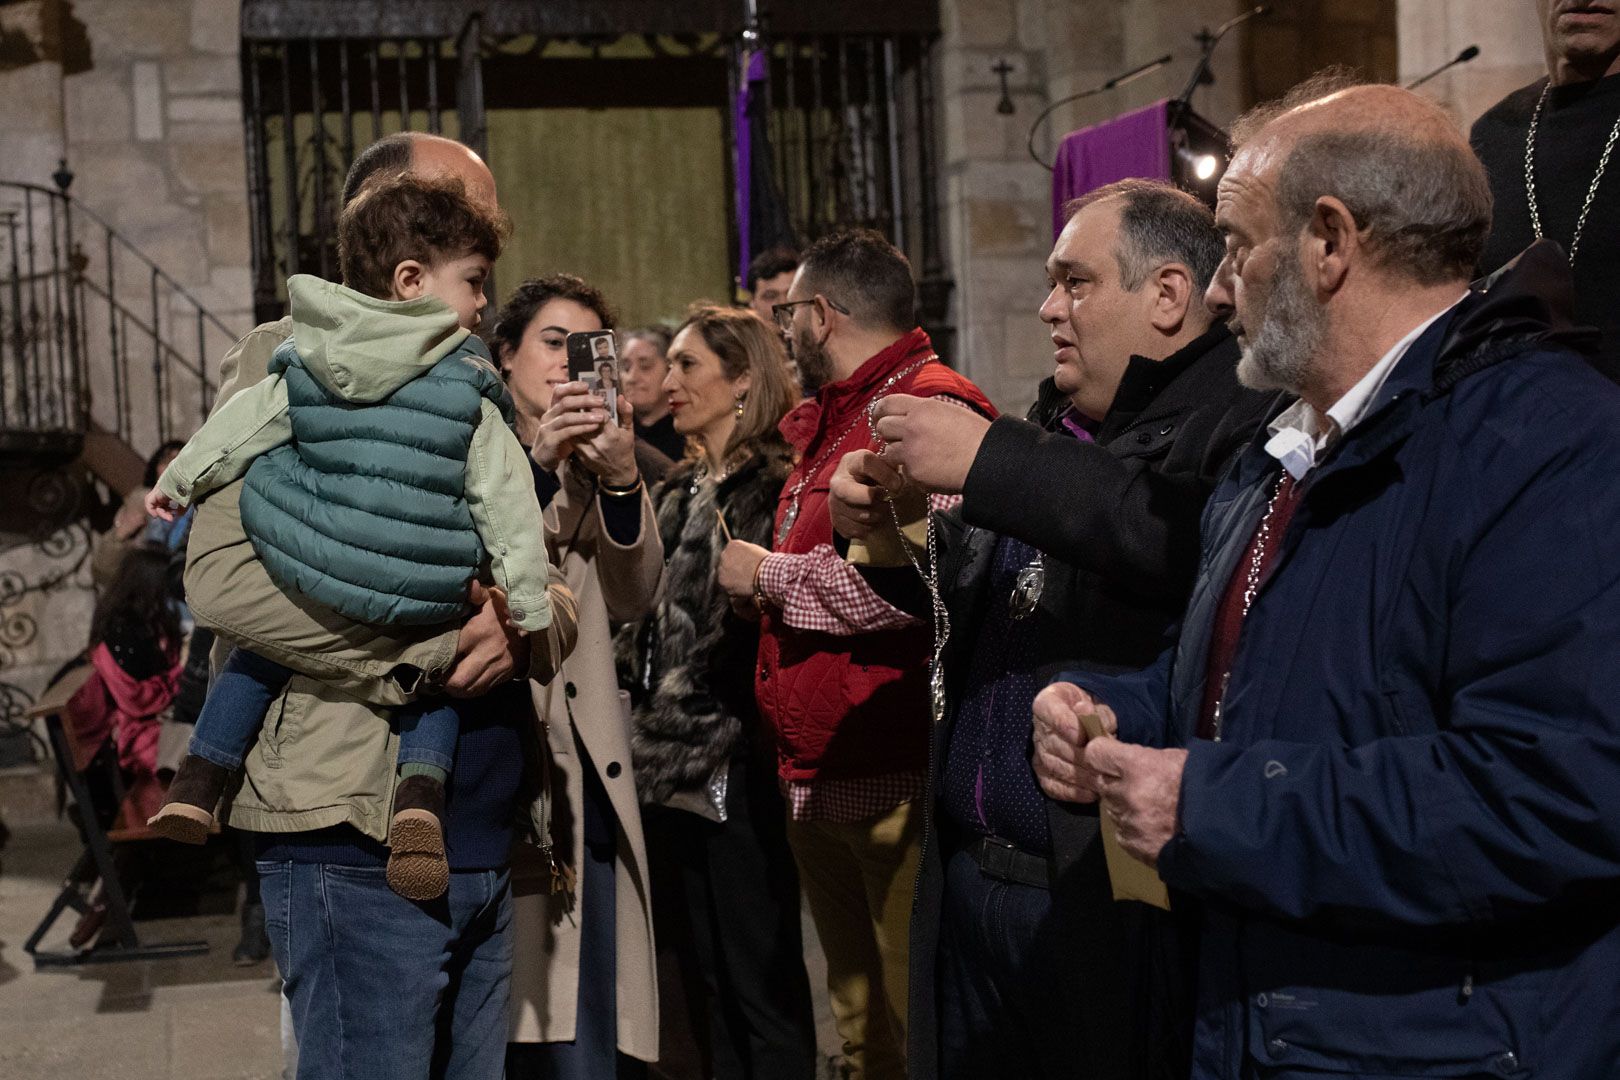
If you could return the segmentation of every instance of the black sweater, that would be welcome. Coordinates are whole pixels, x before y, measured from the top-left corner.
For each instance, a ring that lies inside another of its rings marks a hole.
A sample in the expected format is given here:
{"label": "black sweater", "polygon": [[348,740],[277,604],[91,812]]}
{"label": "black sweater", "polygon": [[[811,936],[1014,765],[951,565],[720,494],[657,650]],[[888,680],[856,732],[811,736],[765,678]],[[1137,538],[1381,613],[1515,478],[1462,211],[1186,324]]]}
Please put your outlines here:
{"label": "black sweater", "polygon": [[[1567,249],[1611,130],[1620,114],[1620,74],[1595,81],[1553,88],[1538,124],[1535,159],[1537,201],[1544,235]],[[1482,116],[1472,128],[1471,143],[1487,170],[1495,202],[1494,223],[1480,271],[1491,273],[1520,253],[1534,239],[1526,196],[1525,154],[1528,129],[1535,106],[1546,83],[1544,79],[1511,94]],[[1620,151],[1618,147],[1594,198],[1573,265],[1576,321],[1599,328],[1603,338],[1595,364],[1611,378],[1620,381]]]}

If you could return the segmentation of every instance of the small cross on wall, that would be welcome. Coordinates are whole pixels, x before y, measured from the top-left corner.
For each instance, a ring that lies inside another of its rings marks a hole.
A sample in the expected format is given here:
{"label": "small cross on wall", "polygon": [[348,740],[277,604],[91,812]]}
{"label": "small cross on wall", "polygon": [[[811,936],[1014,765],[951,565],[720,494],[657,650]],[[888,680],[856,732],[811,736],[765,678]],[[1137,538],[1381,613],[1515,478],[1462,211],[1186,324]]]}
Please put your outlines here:
{"label": "small cross on wall", "polygon": [[1010,95],[1008,77],[1015,68],[1004,59],[1000,59],[991,69],[999,76],[1001,89],[1001,98],[997,106],[997,113],[1004,115],[1012,115],[1015,111],[1015,105]]}

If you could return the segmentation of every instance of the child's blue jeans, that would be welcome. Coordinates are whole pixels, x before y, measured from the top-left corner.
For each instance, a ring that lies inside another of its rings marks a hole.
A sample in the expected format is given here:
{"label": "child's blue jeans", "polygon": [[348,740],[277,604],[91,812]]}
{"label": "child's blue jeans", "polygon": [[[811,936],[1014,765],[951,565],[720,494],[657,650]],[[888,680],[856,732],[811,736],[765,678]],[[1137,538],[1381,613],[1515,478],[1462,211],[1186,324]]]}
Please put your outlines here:
{"label": "child's blue jeans", "polygon": [[[197,720],[188,748],[190,753],[233,771],[241,768],[244,757],[255,740],[269,708],[295,672],[247,649],[234,648],[210,690]],[[450,772],[461,720],[455,703],[444,699],[432,699],[394,709],[393,722],[400,735],[398,763],[431,765]]]}

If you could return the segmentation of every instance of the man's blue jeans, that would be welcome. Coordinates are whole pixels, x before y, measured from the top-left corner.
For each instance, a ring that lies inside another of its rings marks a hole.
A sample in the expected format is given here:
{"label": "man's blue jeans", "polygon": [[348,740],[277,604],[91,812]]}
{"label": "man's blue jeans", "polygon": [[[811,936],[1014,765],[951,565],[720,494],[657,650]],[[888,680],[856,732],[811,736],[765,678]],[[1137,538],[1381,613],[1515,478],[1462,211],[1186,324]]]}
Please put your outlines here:
{"label": "man's blue jeans", "polygon": [[388,889],[384,868],[261,860],[257,863],[272,949],[291,1009],[298,1050],[299,1080],[488,1080],[502,1075],[508,1030],[512,947],[509,879],[506,871],[456,871],[445,896],[424,905],[406,900]]}

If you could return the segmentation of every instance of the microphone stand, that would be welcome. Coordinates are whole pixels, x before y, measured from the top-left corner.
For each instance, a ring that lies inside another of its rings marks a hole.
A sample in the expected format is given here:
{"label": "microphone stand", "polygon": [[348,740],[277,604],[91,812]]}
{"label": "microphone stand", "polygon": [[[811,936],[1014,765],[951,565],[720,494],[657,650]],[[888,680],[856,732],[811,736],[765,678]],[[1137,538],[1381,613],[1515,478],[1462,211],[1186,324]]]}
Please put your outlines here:
{"label": "microphone stand", "polygon": [[1191,98],[1199,86],[1207,82],[1213,81],[1209,71],[1213,55],[1221,40],[1233,29],[1251,20],[1267,13],[1270,7],[1270,3],[1260,3],[1222,24],[1213,35],[1200,35],[1202,42],[1201,55],[1187,83],[1181,93],[1170,105],[1169,114],[1173,123],[1179,121],[1190,109]]}
{"label": "microphone stand", "polygon": [[1172,54],[1166,54],[1112,78],[1099,85],[1059,99],[1052,103],[1039,114],[1031,125],[1027,140],[1027,147],[1030,157],[1049,171],[1053,171],[1054,165],[1041,159],[1035,149],[1034,142],[1041,125],[1051,113],[1061,106],[1118,88],[1168,65],[1173,59]]}

